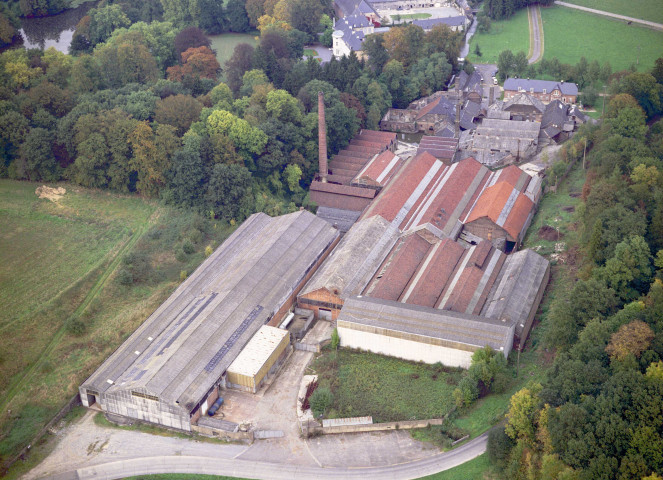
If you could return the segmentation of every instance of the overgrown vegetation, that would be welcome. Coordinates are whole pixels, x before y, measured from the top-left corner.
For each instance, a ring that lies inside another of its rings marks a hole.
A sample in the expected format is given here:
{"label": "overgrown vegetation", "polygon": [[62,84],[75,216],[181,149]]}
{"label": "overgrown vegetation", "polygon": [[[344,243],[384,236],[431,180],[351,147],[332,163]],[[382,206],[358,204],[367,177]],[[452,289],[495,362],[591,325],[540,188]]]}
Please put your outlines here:
{"label": "overgrown vegetation", "polygon": [[[205,244],[218,245],[233,229],[226,224],[164,207],[140,198],[84,189],[70,184],[60,184],[67,190],[59,199],[38,198],[34,190],[39,184],[0,180],[0,221],[5,228],[0,239],[0,268],[2,283],[0,290],[0,308],[6,313],[0,325],[4,340],[0,365],[0,383],[3,415],[1,421],[0,454],[3,462],[17,454],[77,391],[77,387],[177,286],[181,268],[191,271],[204,259]],[[190,238],[195,252],[177,258],[181,243]],[[122,271],[130,273],[132,282],[127,282]]]}
{"label": "overgrown vegetation", "polygon": [[635,73],[617,77],[610,88],[615,95],[610,99],[602,125],[579,131],[588,141],[588,172],[574,216],[574,228],[568,239],[577,238],[577,249],[558,249],[558,260],[574,265],[566,279],[566,287],[552,298],[542,328],[542,343],[551,353],[552,367],[542,379],[534,379],[511,398],[506,424],[492,432],[489,439],[489,456],[506,478],[554,478],[587,479],[657,478],[663,473],[662,450],[663,413],[660,400],[663,395],[663,255],[663,150],[661,146],[663,124],[658,118],[662,107],[663,77],[660,58],[652,73]]}

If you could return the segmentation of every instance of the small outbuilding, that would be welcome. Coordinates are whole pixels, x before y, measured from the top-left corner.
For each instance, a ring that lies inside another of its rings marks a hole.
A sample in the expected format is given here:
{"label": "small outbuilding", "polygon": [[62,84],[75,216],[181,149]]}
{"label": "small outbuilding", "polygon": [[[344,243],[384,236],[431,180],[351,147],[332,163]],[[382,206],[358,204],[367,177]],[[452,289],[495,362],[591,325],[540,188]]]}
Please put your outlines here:
{"label": "small outbuilding", "polygon": [[256,393],[268,376],[277,370],[290,351],[290,335],[288,330],[265,325],[263,325],[247,344],[227,370],[226,382],[229,387]]}

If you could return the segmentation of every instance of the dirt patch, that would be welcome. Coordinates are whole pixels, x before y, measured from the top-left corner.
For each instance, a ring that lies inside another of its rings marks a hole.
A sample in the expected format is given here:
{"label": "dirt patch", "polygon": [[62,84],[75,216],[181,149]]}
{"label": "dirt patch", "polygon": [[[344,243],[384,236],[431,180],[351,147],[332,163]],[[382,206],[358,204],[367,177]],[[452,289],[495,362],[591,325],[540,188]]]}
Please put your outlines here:
{"label": "dirt patch", "polygon": [[567,206],[562,209],[566,212],[573,212],[575,211],[575,207],[573,206]]}
{"label": "dirt patch", "polygon": [[581,196],[581,193],[579,192],[571,192],[570,191],[569,196],[573,198],[577,198]]}
{"label": "dirt patch", "polygon": [[550,241],[556,241],[564,237],[564,235],[554,228],[548,225],[544,225],[539,229],[538,234],[539,238]]}
{"label": "dirt patch", "polygon": [[66,194],[66,189],[62,187],[58,187],[54,188],[43,185],[36,189],[35,194],[40,198],[47,199],[55,203],[56,203]]}

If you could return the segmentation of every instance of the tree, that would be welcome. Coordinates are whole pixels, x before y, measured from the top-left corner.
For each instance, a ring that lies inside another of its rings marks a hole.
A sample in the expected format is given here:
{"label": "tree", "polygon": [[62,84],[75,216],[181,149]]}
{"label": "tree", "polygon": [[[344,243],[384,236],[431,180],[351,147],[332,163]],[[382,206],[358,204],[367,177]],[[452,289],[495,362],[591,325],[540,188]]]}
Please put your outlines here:
{"label": "tree", "polygon": [[105,86],[114,88],[131,83],[146,83],[153,82],[158,76],[158,67],[156,61],[145,44],[144,45],[141,33],[133,32],[124,36],[122,41],[107,43],[95,49],[94,57],[98,63],[100,75]]}
{"label": "tree", "polygon": [[290,5],[289,14],[289,23],[296,29],[304,32],[312,36],[317,34],[319,30],[320,22],[323,11],[321,3],[319,0],[293,0]]}
{"label": "tree", "polygon": [[20,171],[25,178],[32,181],[38,180],[51,181],[60,180],[61,170],[56,160],[52,149],[55,138],[54,133],[42,128],[33,128],[29,132],[20,147],[19,153],[21,162]]}
{"label": "tree", "polygon": [[457,387],[452,393],[456,406],[460,408],[470,406],[478,397],[479,393],[476,380],[469,376],[463,376],[459,382]]}
{"label": "tree", "polygon": [[662,102],[663,94],[663,85],[657,83],[655,78],[650,73],[632,73],[622,79],[619,85],[619,91],[629,94],[636,99],[645,112],[649,119],[663,111],[663,106]]}
{"label": "tree", "polygon": [[405,68],[419,59],[424,50],[424,41],[425,35],[422,28],[413,24],[409,24],[403,27],[393,28],[384,34],[384,46],[391,59],[401,62]]}
{"label": "tree", "polygon": [[246,32],[250,30],[249,19],[245,6],[245,0],[229,0],[227,7],[227,14],[230,31],[237,32]]}
{"label": "tree", "polygon": [[301,123],[302,117],[301,104],[285,90],[273,90],[268,93],[265,108],[268,114],[274,118],[284,122],[289,122],[297,124]]}
{"label": "tree", "polygon": [[506,415],[507,423],[505,427],[505,433],[511,438],[515,440],[522,439],[530,442],[534,441],[536,408],[538,404],[538,394],[541,390],[541,385],[537,383],[533,383],[526,387],[520,390],[513,395],[510,401],[509,411]]}
{"label": "tree", "polygon": [[190,48],[181,54],[183,64],[167,68],[167,72],[169,80],[181,81],[188,77],[197,79],[204,78],[215,79],[220,70],[220,65],[217,60],[215,55],[209,47],[201,46],[202,47]]}
{"label": "tree", "polygon": [[488,432],[487,451],[491,464],[497,465],[502,470],[504,470],[508,462],[511,451],[515,444],[509,435],[507,435],[503,426],[498,425],[494,427]]}
{"label": "tree", "polygon": [[230,10],[231,1],[228,5],[228,10],[224,9],[224,3],[213,0],[198,0],[198,2],[201,12],[205,12],[198,18],[198,26],[208,34],[219,34],[229,29],[230,25],[229,24],[228,14]]}
{"label": "tree", "polygon": [[216,164],[213,168],[210,177],[205,197],[207,210],[213,211],[216,218],[222,218],[226,220],[231,220],[240,221],[247,216],[252,209],[252,201],[250,189],[251,181],[251,174],[244,166],[236,165]]}
{"label": "tree", "polygon": [[202,108],[200,102],[188,95],[178,94],[161,99],[156,102],[155,113],[154,118],[156,122],[170,125],[176,128],[177,134],[179,136],[183,135],[189,128],[191,124],[199,119]]}
{"label": "tree", "polygon": [[251,96],[254,92],[255,87],[261,85],[265,85],[269,84],[269,79],[262,70],[254,69],[248,71],[244,73],[242,80],[242,85],[240,91],[240,96]]}
{"label": "tree", "polygon": [[206,177],[203,163],[198,152],[187,148],[176,151],[171,160],[172,168],[172,178],[169,184],[169,188],[172,196],[173,203],[179,206],[202,209],[204,198],[204,182]]}
{"label": "tree", "polygon": [[620,242],[615,248],[615,255],[607,261],[603,270],[597,271],[597,275],[604,275],[608,285],[612,288],[624,299],[634,299],[648,287],[652,274],[651,263],[652,259],[649,247],[642,236],[634,235]]}
{"label": "tree", "polygon": [[389,60],[389,54],[386,49],[384,43],[384,34],[373,34],[365,37],[362,47],[364,52],[368,57],[367,64],[376,75],[380,75],[384,66]]}
{"label": "tree", "polygon": [[105,42],[111,35],[115,29],[131,26],[131,22],[122,9],[120,5],[109,5],[99,8],[92,9],[88,14],[90,16],[89,33],[88,39],[92,46]]}
{"label": "tree", "polygon": [[250,158],[251,154],[259,155],[262,152],[267,142],[267,136],[260,129],[252,127],[246,120],[238,118],[229,112],[222,110],[216,110],[207,118],[207,127],[210,135],[215,134],[226,135],[246,158]]}
{"label": "tree", "polygon": [[504,50],[499,54],[497,64],[500,81],[504,81],[508,77],[512,76],[513,72],[513,67],[515,58],[511,50]]}
{"label": "tree", "polygon": [[200,28],[194,26],[190,26],[183,29],[178,33],[174,39],[174,50],[177,58],[182,58],[182,53],[183,53],[190,48],[195,48],[203,46],[209,48],[211,44],[210,40]]}
{"label": "tree", "polygon": [[639,357],[641,353],[649,347],[651,341],[654,337],[654,333],[650,327],[645,323],[639,320],[635,320],[627,324],[621,326],[618,331],[611,336],[610,341],[606,348],[606,352],[612,357],[618,360],[622,360],[629,355]]}
{"label": "tree", "polygon": [[242,84],[242,79],[245,73],[252,68],[253,60],[254,48],[250,45],[246,43],[240,43],[235,48],[231,57],[225,64],[225,73],[228,83],[228,85],[235,94],[237,94]]}
{"label": "tree", "polygon": [[257,27],[258,23],[258,19],[265,14],[265,7],[264,9],[265,0],[246,0],[245,7],[250,26]]}
{"label": "tree", "polygon": [[482,55],[479,44],[477,43],[474,50],[474,54],[478,57],[481,57]]}
{"label": "tree", "polygon": [[175,134],[175,128],[168,125],[158,125],[155,132],[146,122],[139,122],[127,139],[132,147],[133,154],[130,164],[137,173],[136,190],[142,194],[149,196],[157,196],[159,192],[166,184],[166,173],[170,168],[170,158],[179,145],[179,140]]}
{"label": "tree", "polygon": [[301,168],[297,165],[291,164],[284,169],[283,175],[284,179],[288,186],[288,190],[293,193],[298,192],[301,188],[298,182],[301,180],[302,172]]}

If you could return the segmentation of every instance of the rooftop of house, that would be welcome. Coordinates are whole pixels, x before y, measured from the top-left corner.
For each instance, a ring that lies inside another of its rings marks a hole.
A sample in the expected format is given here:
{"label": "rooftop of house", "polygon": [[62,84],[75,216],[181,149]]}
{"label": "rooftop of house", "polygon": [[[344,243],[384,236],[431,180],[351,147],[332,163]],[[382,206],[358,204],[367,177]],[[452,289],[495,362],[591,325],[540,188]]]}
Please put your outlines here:
{"label": "rooftop of house", "polygon": [[504,84],[504,90],[513,91],[522,91],[538,93],[550,93],[558,88],[563,95],[578,95],[578,86],[574,83],[560,81],[562,82],[533,79],[511,78],[507,78]]}
{"label": "rooftop of house", "polygon": [[518,106],[527,106],[532,107],[542,113],[546,110],[546,106],[537,98],[527,93],[522,92],[505,101],[501,108],[504,110],[510,110]]}

